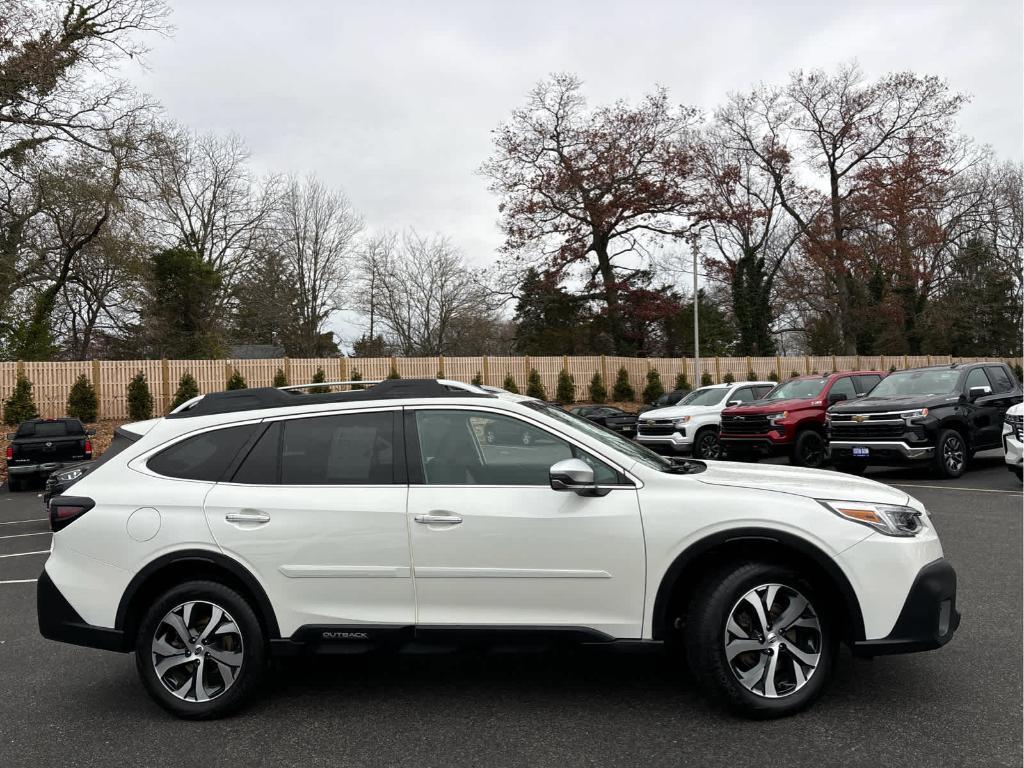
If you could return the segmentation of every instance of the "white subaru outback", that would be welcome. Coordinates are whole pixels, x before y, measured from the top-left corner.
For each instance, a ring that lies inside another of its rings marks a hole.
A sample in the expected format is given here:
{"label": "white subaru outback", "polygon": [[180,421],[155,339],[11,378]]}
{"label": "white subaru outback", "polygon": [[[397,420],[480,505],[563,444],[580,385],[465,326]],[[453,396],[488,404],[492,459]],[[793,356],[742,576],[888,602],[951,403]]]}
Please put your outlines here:
{"label": "white subaru outback", "polygon": [[719,435],[722,413],[726,407],[759,400],[776,386],[776,382],[766,381],[746,381],[705,386],[693,391],[676,405],[645,412],[638,417],[636,441],[653,448],[666,448],[675,453],[692,454],[695,459],[719,459],[721,454]]}
{"label": "white subaru outback", "polygon": [[[254,691],[272,655],[393,648],[411,650],[430,643],[553,641],[640,646],[659,642],[688,664],[706,693],[748,717],[793,714],[824,689],[842,641],[865,656],[939,648],[958,627],[955,577],[923,505],[903,492],[873,481],[826,471],[663,458],[605,429],[537,400],[441,380],[395,380],[361,391],[314,394],[255,389],[205,395],[160,419],[128,425],[98,465],[48,502],[54,545],[38,583],[38,623],[45,638],[134,654],[142,683],[159,704],[182,718],[209,718],[235,709]],[[530,440],[487,443],[488,428],[529,433]]]}

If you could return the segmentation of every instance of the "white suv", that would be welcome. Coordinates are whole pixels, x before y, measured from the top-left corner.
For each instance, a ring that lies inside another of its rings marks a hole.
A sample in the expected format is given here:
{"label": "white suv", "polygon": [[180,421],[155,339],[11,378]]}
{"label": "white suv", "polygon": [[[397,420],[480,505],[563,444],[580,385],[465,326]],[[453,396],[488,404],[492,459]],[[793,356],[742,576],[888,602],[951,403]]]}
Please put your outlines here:
{"label": "white suv", "polygon": [[[900,490],[861,478],[826,471],[666,459],[609,431],[541,401],[443,380],[396,380],[362,391],[302,395],[267,388],[206,395],[164,418],[127,426],[99,465],[49,502],[54,538],[37,593],[39,628],[47,638],[134,654],[143,684],[159,704],[183,718],[212,717],[234,709],[256,688],[270,655],[470,643],[542,640],[639,646],[660,642],[689,664],[706,693],[748,716],[773,717],[798,711],[821,692],[837,659],[839,641],[866,656],[938,648],[957,629],[956,578],[923,505]],[[529,434],[530,440],[490,445],[485,436],[489,427]]]}
{"label": "white suv", "polygon": [[1022,438],[1022,429],[1024,429],[1024,404],[1017,404],[1012,406],[1006,411],[1002,433],[1004,449],[1004,459],[1008,469],[1015,473],[1019,480],[1024,480],[1024,438]]}
{"label": "white suv", "polygon": [[695,390],[674,406],[647,411],[638,417],[636,440],[648,446],[666,448],[676,453],[692,454],[696,459],[720,459],[719,431],[722,411],[728,406],[751,402],[762,398],[777,385],[774,381],[745,381],[707,386]]}

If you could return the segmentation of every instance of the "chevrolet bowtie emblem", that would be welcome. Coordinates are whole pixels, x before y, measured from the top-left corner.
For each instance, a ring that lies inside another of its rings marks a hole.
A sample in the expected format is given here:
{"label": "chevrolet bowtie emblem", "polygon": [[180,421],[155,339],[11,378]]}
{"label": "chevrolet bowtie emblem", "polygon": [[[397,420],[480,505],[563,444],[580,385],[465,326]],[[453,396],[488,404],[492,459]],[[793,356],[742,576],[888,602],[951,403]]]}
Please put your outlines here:
{"label": "chevrolet bowtie emblem", "polygon": [[868,418],[866,415],[859,414],[852,416],[852,420],[857,423],[864,422]]}

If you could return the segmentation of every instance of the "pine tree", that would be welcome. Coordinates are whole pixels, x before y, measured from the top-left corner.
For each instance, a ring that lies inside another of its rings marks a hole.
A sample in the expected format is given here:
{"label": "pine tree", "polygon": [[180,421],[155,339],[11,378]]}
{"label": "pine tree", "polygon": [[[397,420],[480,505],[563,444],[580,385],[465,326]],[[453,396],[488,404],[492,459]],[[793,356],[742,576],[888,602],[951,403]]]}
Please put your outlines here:
{"label": "pine tree", "polygon": [[604,403],[607,398],[607,391],[600,372],[595,371],[590,383],[589,388],[590,400],[595,403]]}
{"label": "pine tree", "polygon": [[[324,382],[326,381],[326,376],[322,367],[318,367],[311,380],[315,383]],[[329,393],[331,388],[325,386],[323,387],[312,387],[307,390],[309,393],[316,394]]]}
{"label": "pine tree", "polygon": [[796,378],[800,376],[799,372],[795,371],[797,370],[792,370],[791,373],[791,378]]}
{"label": "pine tree", "polygon": [[471,383],[477,386],[483,385],[483,377],[481,372],[477,370],[477,372],[472,379]]}
{"label": "pine tree", "polygon": [[679,373],[676,377],[674,387],[677,390],[690,390],[690,385],[687,375],[684,373]]}
{"label": "pine tree", "polygon": [[226,383],[226,390],[238,390],[247,388],[247,383],[236,367]]}
{"label": "pine tree", "polygon": [[660,398],[664,393],[664,387],[661,381],[659,372],[655,368],[651,368],[647,374],[647,382],[642,395],[644,403],[648,404],[652,404]]}
{"label": "pine tree", "polygon": [[701,376],[701,386],[708,386],[714,384],[713,379],[710,373],[705,371]]}
{"label": "pine tree", "polygon": [[735,383],[735,377],[731,371],[727,371],[725,375],[724,375],[722,379],[722,383],[730,384]]}
{"label": "pine tree", "polygon": [[563,368],[559,373],[557,382],[556,395],[556,400],[562,404],[570,404],[574,402],[576,389],[574,379],[567,369]]}
{"label": "pine tree", "polygon": [[510,372],[507,373],[503,383],[503,389],[511,393],[518,394],[519,391],[514,378]]}
{"label": "pine tree", "polygon": [[32,393],[32,383],[22,374],[18,374],[14,390],[10,398],[4,403],[3,414],[4,423],[10,426],[15,426],[26,420],[39,417],[38,411]]}
{"label": "pine tree", "polygon": [[274,375],[272,385],[274,387],[281,387],[288,386],[288,382],[287,377],[282,368],[278,368]]}
{"label": "pine tree", "polygon": [[[357,370],[353,369],[350,374],[349,379],[351,381],[362,381],[363,377],[361,373]],[[352,384],[351,387],[352,390],[364,390],[366,386],[359,384]]]}
{"label": "pine tree", "polygon": [[768,379],[772,381],[778,382],[779,380],[779,376],[777,371],[773,370],[769,375]]}
{"label": "pine tree", "polygon": [[757,376],[756,372],[751,369],[748,369],[747,376],[747,381],[753,381],[757,380]]}
{"label": "pine tree", "polygon": [[392,361],[390,370],[386,378],[386,379],[391,380],[400,379],[401,377],[397,370],[396,363]]}
{"label": "pine tree", "polygon": [[533,397],[542,400],[547,400],[547,394],[542,382],[539,372],[535,368],[531,368],[528,377],[526,396]]}
{"label": "pine tree", "polygon": [[630,382],[628,372],[625,367],[620,367],[613,388],[612,396],[614,401],[619,402],[633,402],[635,398],[635,392]]}
{"label": "pine tree", "polygon": [[88,377],[82,373],[76,379],[69,393],[67,404],[67,411],[68,415],[89,423],[96,422],[99,404],[96,391]]}
{"label": "pine tree", "polygon": [[1024,368],[1022,368],[1021,364],[1013,364],[1013,370],[1017,380],[1020,384],[1024,379]]}
{"label": "pine tree", "polygon": [[191,399],[199,395],[199,390],[198,385],[195,379],[189,372],[184,372],[179,380],[179,383],[171,404],[171,411]]}
{"label": "pine tree", "polygon": [[127,389],[127,401],[129,416],[133,421],[142,421],[152,418],[153,412],[153,398],[145,375],[142,371],[138,371],[129,382]]}

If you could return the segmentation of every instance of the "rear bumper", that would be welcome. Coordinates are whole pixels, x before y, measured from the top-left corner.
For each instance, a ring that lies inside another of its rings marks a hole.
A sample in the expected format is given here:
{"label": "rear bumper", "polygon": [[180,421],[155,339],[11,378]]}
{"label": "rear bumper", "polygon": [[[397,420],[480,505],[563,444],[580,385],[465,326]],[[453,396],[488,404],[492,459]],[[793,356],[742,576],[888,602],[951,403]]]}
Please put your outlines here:
{"label": "rear bumper", "polygon": [[853,645],[853,652],[859,656],[870,656],[916,652],[936,649],[943,646],[952,638],[960,623],[960,613],[956,606],[956,572],[947,560],[940,558],[923,567],[918,574],[909,592],[895,625],[888,636],[879,639],[855,641]]}
{"label": "rear bumper", "polygon": [[87,624],[66,599],[44,570],[39,577],[37,584],[37,615],[40,632],[45,638],[66,643],[112,651],[127,652],[125,634],[120,630]]}
{"label": "rear bumper", "polygon": [[[870,463],[877,463],[889,460],[895,460],[900,462],[926,460],[931,459],[934,454],[935,446],[912,446],[902,441],[830,441],[828,446],[829,456],[834,460],[858,460]],[[869,449],[869,456],[865,458],[853,455],[853,447],[865,447]]]}
{"label": "rear bumper", "polygon": [[[68,465],[69,462],[49,462],[45,463],[18,465],[8,464],[7,470],[10,476],[23,476],[49,474]],[[80,463],[78,460],[70,463]]]}

